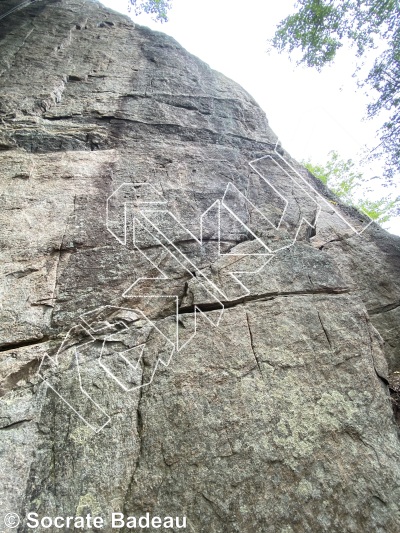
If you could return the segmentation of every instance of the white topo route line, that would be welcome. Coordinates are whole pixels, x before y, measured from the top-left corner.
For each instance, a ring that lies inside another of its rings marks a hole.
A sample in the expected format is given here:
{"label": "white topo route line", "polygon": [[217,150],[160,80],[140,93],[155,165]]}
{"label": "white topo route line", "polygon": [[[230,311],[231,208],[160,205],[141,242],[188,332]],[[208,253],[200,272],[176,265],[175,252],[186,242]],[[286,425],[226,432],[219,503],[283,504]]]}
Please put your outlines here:
{"label": "white topo route line", "polygon": [[[276,143],[274,153],[250,161],[249,165],[264,188],[271,190],[284,205],[278,224],[266,216],[261,207],[256,205],[231,182],[226,187],[224,194],[201,214],[198,222],[199,238],[179,221],[178,217],[167,208],[167,202],[150,183],[122,183],[106,200],[106,226],[109,233],[123,246],[130,246],[147,261],[156,276],[138,277],[121,296],[140,302],[134,309],[105,305],[79,317],[79,323],[69,330],[54,357],[44,356],[38,373],[47,384],[88,427],[97,433],[110,423],[110,417],[101,403],[101,397],[96,399],[86,389],[83,373],[87,372],[88,363],[97,365],[97,370],[117,384],[121,392],[130,392],[151,383],[159,365],[168,366],[176,353],[180,352],[196,337],[199,314],[213,327],[217,327],[223,315],[224,305],[229,299],[227,288],[218,284],[218,279],[207,274],[193,256],[189,258],[179,243],[181,239],[200,249],[211,240],[207,237],[207,228],[213,227],[216,259],[229,256],[238,258],[239,265],[243,257],[258,258],[255,266],[228,272],[232,285],[242,298],[251,294],[241,279],[241,275],[259,273],[279,253],[295,244],[304,225],[315,228],[323,205],[327,205],[352,232],[361,235],[373,220],[360,229],[355,227],[327,200],[278,152]],[[258,236],[248,220],[244,220],[238,206],[245,206],[273,231],[280,231],[291,201],[258,167],[262,162],[272,164],[301,191],[309,205],[313,206],[313,220],[302,214],[293,237],[274,247]],[[191,328],[184,339],[180,338],[179,294],[174,294],[170,278],[154,261],[146,248],[155,247],[164,250],[178,271],[185,272],[212,304],[217,313],[203,313],[200,305],[194,301]],[[224,237],[221,218],[226,215],[258,246],[255,252],[243,252],[241,247],[225,254],[221,247]],[[161,298],[169,298],[174,308],[174,326],[164,331],[140,309],[140,303],[145,307]],[[81,395],[69,394],[62,388],[62,380],[55,384],[47,374],[62,376],[60,369],[60,355],[69,353],[73,348],[73,365]],[[121,334],[130,335],[132,346],[120,352],[109,352],[107,345],[120,339]],[[154,363],[147,381],[143,379],[143,360],[146,356]],[[154,289],[148,290],[149,282],[153,282]],[[158,342],[147,343],[150,336]],[[82,342],[75,342],[78,335],[82,338]]]}

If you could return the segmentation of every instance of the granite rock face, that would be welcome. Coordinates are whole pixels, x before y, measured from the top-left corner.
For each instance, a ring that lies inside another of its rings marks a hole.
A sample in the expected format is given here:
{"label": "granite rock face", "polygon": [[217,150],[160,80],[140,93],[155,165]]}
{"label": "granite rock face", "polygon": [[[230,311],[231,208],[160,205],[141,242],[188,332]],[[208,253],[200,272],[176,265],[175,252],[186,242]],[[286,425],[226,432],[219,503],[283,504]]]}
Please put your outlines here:
{"label": "granite rock face", "polygon": [[[130,531],[127,527],[111,529],[111,512],[132,516],[187,517],[186,530],[198,533],[319,533],[394,533],[400,530],[400,445],[395,416],[400,366],[400,241],[338,201],[283,150],[259,106],[243,89],[186,52],[170,37],[148,30],[90,0],[41,0],[22,7],[0,20],[1,299],[0,351],[1,402],[0,521],[8,511],[20,514],[19,533],[32,531],[25,516],[103,516],[106,531]],[[6,0],[0,4],[1,16],[21,2]],[[140,531],[179,531],[155,526]],[[39,526],[36,531],[60,531]]]}

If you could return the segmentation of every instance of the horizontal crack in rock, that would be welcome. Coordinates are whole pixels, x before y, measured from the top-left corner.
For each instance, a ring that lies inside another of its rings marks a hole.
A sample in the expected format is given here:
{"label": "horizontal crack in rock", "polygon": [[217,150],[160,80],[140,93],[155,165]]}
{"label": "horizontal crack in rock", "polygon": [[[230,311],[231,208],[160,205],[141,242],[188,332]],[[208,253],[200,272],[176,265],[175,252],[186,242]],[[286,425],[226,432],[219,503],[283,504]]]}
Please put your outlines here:
{"label": "horizontal crack in rock", "polygon": [[397,308],[400,307],[400,302],[394,302],[394,303],[386,305],[386,306],[379,307],[374,309],[368,310],[368,314],[370,315],[374,315],[383,313],[388,312]]}
{"label": "horizontal crack in rock", "polygon": [[0,352],[5,352],[19,349],[24,347],[37,345],[40,344],[47,342],[50,340],[50,336],[45,336],[40,339],[34,338],[36,339],[30,339],[22,341],[15,343],[7,343],[1,346],[0,347]]}
{"label": "horizontal crack in rock", "polygon": [[204,303],[194,304],[190,306],[184,306],[179,309],[179,313],[182,314],[194,313],[195,309],[197,309],[203,312],[207,312],[221,309],[221,304],[223,304],[224,308],[229,308],[255,301],[274,299],[278,297],[305,295],[326,294],[333,294],[331,295],[348,293],[351,291],[347,288],[338,288],[336,289],[325,289],[309,291],[279,292],[267,293],[259,295],[247,296],[231,301],[222,301],[219,303]]}

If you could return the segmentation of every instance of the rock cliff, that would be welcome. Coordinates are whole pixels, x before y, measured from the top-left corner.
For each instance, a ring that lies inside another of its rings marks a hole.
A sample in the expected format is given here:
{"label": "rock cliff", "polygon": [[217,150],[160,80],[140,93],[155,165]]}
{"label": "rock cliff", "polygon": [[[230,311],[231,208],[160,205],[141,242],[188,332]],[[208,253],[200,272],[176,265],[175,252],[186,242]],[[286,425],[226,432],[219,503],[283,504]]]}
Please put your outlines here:
{"label": "rock cliff", "polygon": [[[0,16],[22,5],[0,20],[1,300],[0,340],[1,414],[0,521],[8,512],[20,515],[19,533],[30,531],[26,515],[32,511],[40,516],[104,516],[106,532],[130,530],[126,527],[111,529],[110,514],[187,517],[186,530],[201,533],[351,533],[397,533],[400,529],[400,444],[395,419],[400,357],[400,239],[385,232],[359,213],[344,206],[285,152],[256,102],[242,88],[188,53],[169,36],[148,30],[90,0],[41,0],[34,3],[2,0]],[[149,531],[181,531],[153,525]],[[40,526],[34,531],[60,531]]]}

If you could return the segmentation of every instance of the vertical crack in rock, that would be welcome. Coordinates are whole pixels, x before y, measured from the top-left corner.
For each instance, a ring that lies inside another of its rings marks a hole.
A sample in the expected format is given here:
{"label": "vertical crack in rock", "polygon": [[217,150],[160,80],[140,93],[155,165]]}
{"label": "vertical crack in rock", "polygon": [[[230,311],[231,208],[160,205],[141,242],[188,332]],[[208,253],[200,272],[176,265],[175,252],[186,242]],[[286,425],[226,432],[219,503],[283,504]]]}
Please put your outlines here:
{"label": "vertical crack in rock", "polygon": [[[142,403],[144,391],[145,375],[145,366],[142,360],[140,361],[141,371],[141,382],[140,386],[138,390],[139,397],[137,402],[136,413],[136,423],[138,442],[139,440],[138,452],[135,464],[132,471],[130,475],[130,479],[125,495],[123,499],[123,506],[124,512],[127,512],[127,506],[129,502],[129,496],[132,494],[135,482],[135,476],[139,468],[140,464],[143,454],[143,436],[144,424],[142,410]],[[150,334],[149,332],[146,342],[148,341]]]}
{"label": "vertical crack in rock", "polygon": [[[64,241],[67,234],[68,228],[70,224],[70,219],[75,216],[76,210],[76,201],[77,195],[75,192],[73,200],[72,213],[68,217],[64,228],[59,247],[57,251],[58,255],[56,261],[57,261],[55,270],[54,283],[53,287],[51,300],[52,300],[53,309],[57,301],[56,292],[58,284],[59,278],[59,268],[63,258],[71,255],[64,248]],[[50,324],[52,320],[53,311],[50,319]]]}
{"label": "vertical crack in rock", "polygon": [[249,315],[247,311],[245,311],[247,324],[248,328],[249,334],[250,343],[253,355],[257,365],[259,371],[261,375],[262,377],[263,375],[262,370],[256,354],[254,346],[252,330],[251,329]]}
{"label": "vertical crack in rock", "polygon": [[318,318],[321,325],[323,331],[327,340],[331,351],[333,351],[332,348],[332,344],[327,330],[322,321],[321,316],[319,311],[317,311]]}

